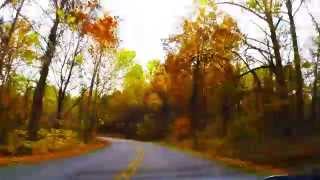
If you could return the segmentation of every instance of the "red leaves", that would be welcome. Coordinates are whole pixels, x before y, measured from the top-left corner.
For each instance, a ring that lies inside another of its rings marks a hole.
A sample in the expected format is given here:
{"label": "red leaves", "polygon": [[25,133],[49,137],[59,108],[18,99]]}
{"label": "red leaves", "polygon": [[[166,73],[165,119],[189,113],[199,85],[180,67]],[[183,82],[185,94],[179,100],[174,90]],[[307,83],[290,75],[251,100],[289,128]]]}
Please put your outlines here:
{"label": "red leaves", "polygon": [[115,45],[117,42],[116,27],[117,29],[118,24],[117,20],[114,17],[110,16],[104,16],[104,17],[94,22],[89,22],[84,23],[83,28],[83,32],[90,35],[91,36],[100,43],[104,45]]}

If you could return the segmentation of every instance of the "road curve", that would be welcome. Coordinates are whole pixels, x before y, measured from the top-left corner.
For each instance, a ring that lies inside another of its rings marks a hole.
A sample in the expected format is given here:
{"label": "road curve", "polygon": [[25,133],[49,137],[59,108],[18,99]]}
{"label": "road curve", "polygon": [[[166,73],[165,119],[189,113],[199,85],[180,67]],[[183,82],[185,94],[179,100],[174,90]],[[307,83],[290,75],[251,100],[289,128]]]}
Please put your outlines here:
{"label": "road curve", "polygon": [[62,160],[54,160],[45,162],[35,165],[18,165],[0,168],[0,180],[89,180],[120,180],[124,179],[143,180],[180,180],[197,179],[204,180],[208,179],[227,180],[259,180],[264,178],[257,175],[251,174],[227,167],[221,165],[213,162],[197,158],[184,153],[175,151],[150,143],[146,143],[128,140],[124,140],[109,138],[107,139],[113,143],[110,147],[105,148],[96,152],[81,156]]}

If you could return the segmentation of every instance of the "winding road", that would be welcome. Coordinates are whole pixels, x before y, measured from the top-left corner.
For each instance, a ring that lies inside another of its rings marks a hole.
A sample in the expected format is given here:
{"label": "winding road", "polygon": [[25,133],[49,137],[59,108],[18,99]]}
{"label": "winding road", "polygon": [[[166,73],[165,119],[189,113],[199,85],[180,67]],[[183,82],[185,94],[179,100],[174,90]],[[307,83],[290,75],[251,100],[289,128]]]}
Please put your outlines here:
{"label": "winding road", "polygon": [[61,160],[48,161],[37,165],[19,165],[0,168],[0,180],[110,180],[124,180],[128,179],[147,180],[180,180],[197,179],[204,180],[208,179],[227,180],[259,180],[264,178],[257,175],[244,172],[209,161],[191,156],[187,154],[171,150],[154,144],[127,140],[108,138],[112,145],[99,151],[78,157]]}

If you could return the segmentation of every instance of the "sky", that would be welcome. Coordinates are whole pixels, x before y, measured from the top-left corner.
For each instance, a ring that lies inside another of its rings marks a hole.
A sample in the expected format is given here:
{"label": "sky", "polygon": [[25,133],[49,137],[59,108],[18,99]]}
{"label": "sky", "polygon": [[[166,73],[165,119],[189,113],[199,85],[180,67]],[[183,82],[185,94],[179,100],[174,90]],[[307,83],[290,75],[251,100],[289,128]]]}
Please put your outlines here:
{"label": "sky", "polygon": [[168,36],[176,31],[181,23],[182,19],[191,13],[192,9],[193,0],[101,0],[103,5],[112,15],[117,16],[121,19],[120,24],[120,38],[122,41],[121,46],[130,49],[137,51],[137,61],[142,64],[146,64],[147,61],[151,59],[163,59],[164,55],[161,39],[167,38]]}
{"label": "sky", "polygon": [[[193,0],[101,0],[104,8],[111,14],[115,16],[119,16],[121,20],[120,25],[120,31],[121,47],[131,49],[137,51],[137,60],[140,64],[145,65],[149,59],[164,59],[165,53],[162,47],[161,39],[166,38],[170,35],[178,31],[184,17],[187,17],[191,15],[192,11]],[[251,14],[245,12],[239,8],[228,5],[219,6],[219,9],[226,12],[232,16],[238,21],[241,31],[251,37],[260,37],[263,35],[254,23],[262,24]],[[305,51],[304,54],[307,54],[308,49],[312,44],[311,38],[315,33],[310,19],[307,13],[305,6],[303,6],[296,17],[296,24],[300,42],[302,45],[301,49]],[[308,0],[308,6],[311,11],[316,17],[320,18],[320,0]]]}

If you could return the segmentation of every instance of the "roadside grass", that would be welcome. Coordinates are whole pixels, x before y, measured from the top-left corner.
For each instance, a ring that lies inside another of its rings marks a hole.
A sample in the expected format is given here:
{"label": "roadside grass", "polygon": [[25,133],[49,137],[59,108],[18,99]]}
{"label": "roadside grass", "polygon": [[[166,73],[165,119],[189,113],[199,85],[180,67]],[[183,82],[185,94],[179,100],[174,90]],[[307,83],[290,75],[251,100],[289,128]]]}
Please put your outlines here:
{"label": "roadside grass", "polygon": [[[216,156],[212,156],[212,154],[207,153],[197,150],[195,150],[190,147],[191,148],[187,148],[184,146],[180,146],[176,144],[172,144],[167,142],[159,142],[160,145],[168,148],[174,151],[178,152],[182,152],[190,155],[191,156],[199,158],[205,160],[213,161],[214,163],[218,163],[219,165],[227,168],[231,168],[242,172],[246,172],[251,174],[255,174],[259,176],[268,176],[271,174],[283,174],[285,173],[280,173],[278,171],[267,169],[266,168],[260,169],[256,167],[250,166],[242,161],[237,161],[234,159],[230,159]],[[275,172],[277,172],[279,173],[275,173]]]}
{"label": "roadside grass", "polygon": [[192,142],[189,138],[181,141],[163,141],[157,143],[159,144],[168,147],[173,150],[187,153],[193,156],[213,161],[222,165],[263,176],[273,175],[296,174],[304,173],[307,171],[305,167],[310,168],[310,164],[319,164],[320,160],[318,156],[320,152],[320,139],[316,137],[309,137],[308,140],[291,141],[280,139],[274,140],[270,140],[267,142],[253,144],[241,142],[243,144],[232,144],[222,140],[200,140],[200,148],[196,149],[196,150],[192,148]]}
{"label": "roadside grass", "polygon": [[51,160],[61,159],[79,156],[85,154],[92,153],[110,145],[108,141],[100,139],[96,139],[96,140],[90,143],[91,144],[86,144],[80,143],[66,149],[61,150],[57,151],[53,151],[49,152],[49,151],[43,153],[19,156],[0,156],[0,167],[3,166],[10,166],[20,164],[35,164]]}

